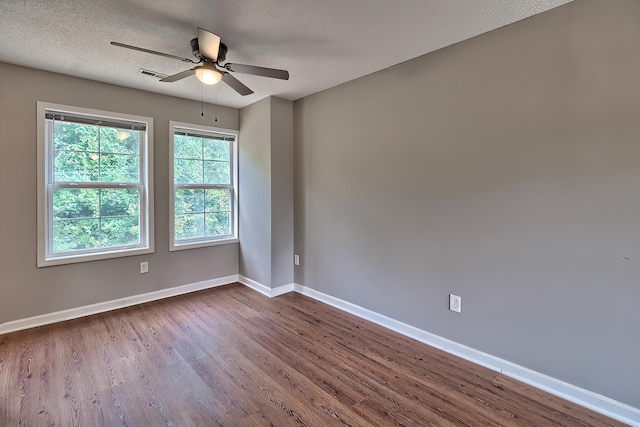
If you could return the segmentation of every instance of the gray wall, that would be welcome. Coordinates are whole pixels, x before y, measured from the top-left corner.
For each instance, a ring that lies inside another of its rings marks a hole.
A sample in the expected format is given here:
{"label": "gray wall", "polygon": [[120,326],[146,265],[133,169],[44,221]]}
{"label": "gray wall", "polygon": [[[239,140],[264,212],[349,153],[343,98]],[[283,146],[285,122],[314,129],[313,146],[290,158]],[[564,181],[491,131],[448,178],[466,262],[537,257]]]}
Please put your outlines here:
{"label": "gray wall", "polygon": [[293,102],[277,98],[271,96],[271,116],[272,124],[271,131],[272,209],[272,288],[293,283],[294,275],[293,257],[294,239],[293,152]]}
{"label": "gray wall", "polygon": [[239,184],[242,190],[239,194],[239,216],[240,258],[239,273],[266,286],[271,287],[271,148],[270,143],[271,121],[270,99],[266,98],[240,110],[240,119],[241,129],[239,137]]}
{"label": "gray wall", "polygon": [[273,97],[269,97],[240,110],[239,166],[240,204],[240,274],[270,288],[293,283],[293,102]]}
{"label": "gray wall", "polygon": [[[225,276],[238,274],[238,243],[206,248],[169,252],[169,220],[168,216],[169,168],[168,146],[169,120],[238,129],[238,110],[218,107],[218,123],[213,123],[213,106],[205,105],[205,118],[200,117],[201,104],[195,102],[0,63],[0,323],[61,310]],[[36,268],[36,104],[38,100],[75,106],[154,117],[155,254],[42,268]],[[149,260],[150,273],[139,275],[139,261]]]}
{"label": "gray wall", "polygon": [[[578,0],[560,8],[294,102],[295,158],[295,245],[303,260],[295,275],[296,282],[436,334],[640,408],[640,162],[640,3],[636,0]],[[462,314],[448,312],[448,293],[462,296]]]}

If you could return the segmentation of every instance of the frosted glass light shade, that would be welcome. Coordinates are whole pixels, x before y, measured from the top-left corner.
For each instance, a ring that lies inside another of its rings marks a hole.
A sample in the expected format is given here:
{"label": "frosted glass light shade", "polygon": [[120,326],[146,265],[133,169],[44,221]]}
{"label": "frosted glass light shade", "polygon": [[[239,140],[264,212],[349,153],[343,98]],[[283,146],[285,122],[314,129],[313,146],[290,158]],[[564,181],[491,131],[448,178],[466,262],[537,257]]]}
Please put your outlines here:
{"label": "frosted glass light shade", "polygon": [[214,68],[211,68],[203,66],[198,66],[200,67],[195,67],[195,74],[198,79],[203,83],[207,85],[212,85],[217,83],[222,79],[222,75],[219,71]]}

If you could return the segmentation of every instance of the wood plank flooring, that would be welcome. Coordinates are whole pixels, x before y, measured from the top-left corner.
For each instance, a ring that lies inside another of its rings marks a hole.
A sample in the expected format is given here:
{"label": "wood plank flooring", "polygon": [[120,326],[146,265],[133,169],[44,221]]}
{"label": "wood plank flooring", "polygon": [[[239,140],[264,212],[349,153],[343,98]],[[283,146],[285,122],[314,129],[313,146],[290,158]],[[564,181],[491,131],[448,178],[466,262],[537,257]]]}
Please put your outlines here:
{"label": "wood plank flooring", "polygon": [[0,336],[0,426],[439,426],[621,426],[617,422],[499,374],[450,355],[303,296],[293,293],[270,299],[241,285],[231,285],[97,315]]}

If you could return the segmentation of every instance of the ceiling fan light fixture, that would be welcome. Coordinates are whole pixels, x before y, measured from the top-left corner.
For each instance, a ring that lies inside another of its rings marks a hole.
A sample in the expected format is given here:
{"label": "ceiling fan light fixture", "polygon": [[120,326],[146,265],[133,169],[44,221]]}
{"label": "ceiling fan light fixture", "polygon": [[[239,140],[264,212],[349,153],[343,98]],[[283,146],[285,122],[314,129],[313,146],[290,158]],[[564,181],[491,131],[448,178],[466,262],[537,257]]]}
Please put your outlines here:
{"label": "ceiling fan light fixture", "polygon": [[214,67],[201,66],[197,66],[194,70],[195,70],[195,74],[198,79],[203,83],[207,85],[213,85],[218,83],[222,78],[222,73]]}

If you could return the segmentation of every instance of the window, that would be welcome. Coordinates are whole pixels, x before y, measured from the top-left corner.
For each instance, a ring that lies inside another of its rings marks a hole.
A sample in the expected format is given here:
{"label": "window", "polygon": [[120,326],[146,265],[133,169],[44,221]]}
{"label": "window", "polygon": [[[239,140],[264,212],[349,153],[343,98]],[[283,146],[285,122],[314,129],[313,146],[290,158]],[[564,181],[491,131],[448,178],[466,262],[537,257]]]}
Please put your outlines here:
{"label": "window", "polygon": [[152,119],[120,114],[38,102],[38,267],[149,253],[154,252],[153,233],[152,147],[151,140]]}
{"label": "window", "polygon": [[170,250],[177,250],[237,242],[237,132],[228,130],[196,125],[172,122],[170,124],[170,179],[173,187],[170,199]]}

